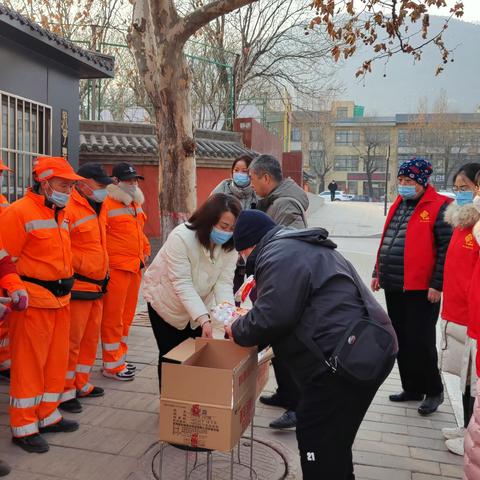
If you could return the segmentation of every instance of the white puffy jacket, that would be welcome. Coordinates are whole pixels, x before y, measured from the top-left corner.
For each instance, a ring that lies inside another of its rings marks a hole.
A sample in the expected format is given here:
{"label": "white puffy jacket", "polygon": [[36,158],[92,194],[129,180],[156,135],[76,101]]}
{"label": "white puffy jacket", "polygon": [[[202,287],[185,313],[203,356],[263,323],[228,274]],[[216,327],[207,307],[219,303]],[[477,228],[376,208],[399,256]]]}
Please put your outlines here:
{"label": "white puffy jacket", "polygon": [[215,247],[212,260],[209,252],[200,244],[195,231],[189,229],[183,224],[178,226],[173,230],[144,275],[144,296],[154,309],[166,322],[180,330],[186,328],[189,322],[193,329],[199,326],[197,319],[201,316],[208,313],[213,306],[224,301],[234,304],[233,289],[233,281],[238,255],[235,250],[227,252],[219,246]]}

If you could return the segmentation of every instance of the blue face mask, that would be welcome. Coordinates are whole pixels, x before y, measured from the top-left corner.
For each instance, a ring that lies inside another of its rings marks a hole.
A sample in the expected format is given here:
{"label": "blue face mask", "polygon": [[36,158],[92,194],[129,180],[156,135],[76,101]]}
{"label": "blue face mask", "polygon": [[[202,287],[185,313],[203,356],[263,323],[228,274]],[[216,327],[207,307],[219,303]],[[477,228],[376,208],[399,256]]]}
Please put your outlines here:
{"label": "blue face mask", "polygon": [[474,193],[471,191],[457,191],[459,192],[455,192],[457,205],[462,206],[464,205],[473,203]]}
{"label": "blue face mask", "polygon": [[218,229],[214,227],[211,232],[210,237],[211,241],[217,245],[223,245],[231,239],[233,235],[233,232],[226,232]]}
{"label": "blue face mask", "polygon": [[416,189],[414,185],[399,185],[398,188],[398,193],[405,199],[411,199],[415,197],[416,195]]}
{"label": "blue face mask", "polygon": [[70,198],[70,194],[68,194],[54,190],[48,183],[52,191],[50,195],[45,192],[46,196],[46,198],[57,206],[61,208],[65,207],[68,202]]}
{"label": "blue face mask", "polygon": [[248,174],[248,173],[241,172],[237,172],[233,174],[233,180],[236,185],[240,187],[245,187],[249,185],[250,185],[250,178]]}
{"label": "blue face mask", "polygon": [[101,189],[93,190],[93,192],[91,196],[89,198],[94,201],[98,203],[102,203],[105,199],[106,198],[108,193],[106,188]]}

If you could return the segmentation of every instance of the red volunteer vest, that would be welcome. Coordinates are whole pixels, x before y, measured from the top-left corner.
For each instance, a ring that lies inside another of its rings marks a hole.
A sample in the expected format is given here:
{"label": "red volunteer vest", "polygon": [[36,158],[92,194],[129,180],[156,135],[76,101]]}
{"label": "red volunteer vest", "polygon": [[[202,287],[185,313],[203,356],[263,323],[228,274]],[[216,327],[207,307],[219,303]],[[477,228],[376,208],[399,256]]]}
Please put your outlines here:
{"label": "red volunteer vest", "polygon": [[467,334],[470,337],[478,340],[480,332],[480,260],[477,260],[475,264],[473,273],[471,278],[469,294],[469,300],[468,304],[469,308],[469,320]]}
{"label": "red volunteer vest", "polygon": [[[435,265],[436,257],[436,252],[434,234],[434,226],[440,210],[445,203],[450,203],[452,200],[447,197],[438,194],[432,186],[428,185],[423,195],[415,208],[413,213],[407,226],[404,255],[404,290],[428,290]],[[398,196],[388,213],[380,244],[381,247],[388,226],[402,201],[402,197]],[[380,251],[380,247],[377,254],[377,276],[379,275],[378,266],[378,258]]]}
{"label": "red volunteer vest", "polygon": [[468,326],[470,321],[469,306],[469,297],[471,282],[479,254],[479,246],[472,233],[472,227],[464,228],[456,227],[452,236],[447,253],[444,270],[444,292],[442,314],[442,318],[460,325]]}

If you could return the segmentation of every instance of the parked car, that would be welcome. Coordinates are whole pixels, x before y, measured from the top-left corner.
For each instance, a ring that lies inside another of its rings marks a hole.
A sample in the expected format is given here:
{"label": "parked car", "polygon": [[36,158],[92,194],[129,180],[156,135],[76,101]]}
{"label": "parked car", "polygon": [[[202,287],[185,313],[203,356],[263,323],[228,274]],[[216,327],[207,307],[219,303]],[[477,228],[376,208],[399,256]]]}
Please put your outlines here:
{"label": "parked car", "polygon": [[[338,190],[335,193],[335,200],[338,201],[352,201],[354,197],[354,195],[348,194],[342,191]],[[331,192],[329,191],[324,191],[319,194],[319,196],[329,203],[331,200]]]}

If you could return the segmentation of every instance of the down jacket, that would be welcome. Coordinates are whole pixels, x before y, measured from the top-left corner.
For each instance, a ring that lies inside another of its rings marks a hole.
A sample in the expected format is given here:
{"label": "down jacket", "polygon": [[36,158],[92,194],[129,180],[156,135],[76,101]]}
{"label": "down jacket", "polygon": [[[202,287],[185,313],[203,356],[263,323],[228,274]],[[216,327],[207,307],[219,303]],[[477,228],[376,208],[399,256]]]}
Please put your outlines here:
{"label": "down jacket", "polygon": [[216,245],[212,259],[209,253],[199,242],[195,231],[188,229],[185,223],[178,226],[171,232],[166,241],[144,275],[144,294],[145,298],[162,319],[179,330],[183,330],[189,323],[193,329],[199,327],[198,318],[209,313],[210,309],[216,304],[224,302],[234,303],[233,290],[233,279],[238,253],[234,250],[228,252]]}
{"label": "down jacket", "polygon": [[[478,480],[480,477],[480,394],[477,394],[477,398],[475,403],[474,410],[472,417],[465,435],[465,439],[464,446],[465,450],[464,461],[464,480]],[[480,392],[480,384],[477,384],[477,392]]]}
{"label": "down jacket", "polygon": [[[395,291],[428,289],[429,287],[441,291],[443,286],[443,270],[446,253],[452,233],[452,228],[444,219],[445,212],[450,201],[447,197],[443,197],[437,194],[433,188],[429,186],[421,198],[413,200],[397,200],[393,206],[394,211],[391,220],[385,228],[383,237],[378,254],[377,264],[373,275],[379,278],[381,289]],[[418,245],[418,255],[422,254],[421,250],[425,248],[425,253],[433,249],[434,257],[434,263],[429,285],[421,288],[409,286],[405,274],[406,269],[415,272],[418,268],[416,264],[409,265],[406,259],[407,228],[414,212],[418,215],[419,209],[422,209],[425,201],[444,202],[441,206],[433,224],[433,245]]]}
{"label": "down jacket", "polygon": [[[299,384],[303,384],[310,376],[328,368],[316,359],[304,344],[312,339],[328,359],[354,319],[370,318],[358,286],[352,275],[352,265],[336,250],[336,245],[327,238],[328,233],[322,228],[294,231],[276,227],[266,234],[249,257],[254,257],[258,297],[250,312],[233,323],[232,332],[235,342],[241,346],[272,345],[276,357],[287,359],[289,368]],[[396,338],[389,318],[367,289],[363,288],[364,293],[376,308],[370,310],[373,320],[383,325]],[[397,352],[396,346],[391,356]]]}

